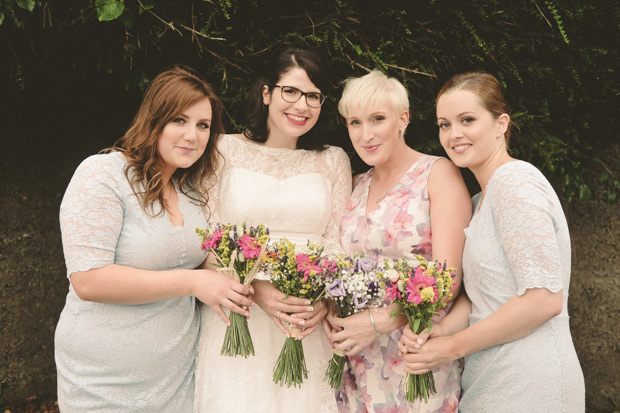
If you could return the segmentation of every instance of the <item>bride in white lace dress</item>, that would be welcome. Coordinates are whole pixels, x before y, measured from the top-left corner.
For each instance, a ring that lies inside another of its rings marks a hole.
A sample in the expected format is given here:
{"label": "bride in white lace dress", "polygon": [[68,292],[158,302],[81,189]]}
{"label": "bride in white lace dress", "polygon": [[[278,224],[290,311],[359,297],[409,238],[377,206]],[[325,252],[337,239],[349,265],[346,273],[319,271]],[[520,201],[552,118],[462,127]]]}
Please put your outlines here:
{"label": "bride in white lace dress", "polygon": [[[334,147],[323,148],[316,139],[321,137],[316,126],[324,100],[318,56],[308,50],[286,49],[271,68],[271,73],[256,84],[253,106],[244,135],[226,135],[219,141],[218,148],[224,161],[216,176],[217,180],[210,193],[211,211],[210,222],[256,225],[263,222],[270,230],[272,239],[286,238],[302,246],[309,240],[321,242],[331,248],[337,248],[339,222],[351,189],[351,173],[349,159],[342,149]],[[304,300],[296,297],[286,297],[266,280],[256,280],[252,283],[255,290],[253,298],[258,305],[250,309],[249,326],[256,354],[247,358],[221,356],[220,351],[226,326],[209,306],[201,306],[201,328],[196,377],[195,412],[336,412],[334,392],[322,379],[331,354],[330,345],[320,326],[327,311],[323,302],[313,308]],[[281,386],[272,382],[273,368],[286,337],[284,323],[304,324],[303,343],[308,375],[301,388]]]}

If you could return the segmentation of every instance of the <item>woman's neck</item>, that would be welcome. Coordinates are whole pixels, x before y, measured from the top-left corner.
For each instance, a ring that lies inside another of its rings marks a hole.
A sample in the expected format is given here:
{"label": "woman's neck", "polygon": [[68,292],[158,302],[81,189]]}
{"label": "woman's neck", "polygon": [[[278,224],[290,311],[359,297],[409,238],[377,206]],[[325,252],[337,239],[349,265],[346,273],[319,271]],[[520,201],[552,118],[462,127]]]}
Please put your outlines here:
{"label": "woman's neck", "polygon": [[294,137],[281,135],[274,133],[270,132],[266,140],[263,144],[264,146],[274,148],[278,148],[297,149],[297,143],[300,137]]}
{"label": "woman's neck", "polygon": [[419,153],[405,145],[403,149],[397,151],[396,155],[392,157],[387,161],[379,165],[375,165],[373,175],[374,179],[379,182],[391,181],[395,179],[399,179],[418,157]]}
{"label": "woman's neck", "polygon": [[481,165],[475,168],[470,168],[482,190],[483,196],[484,196],[489,181],[497,169],[504,164],[514,160],[507,152],[504,147],[503,149],[497,152]]}

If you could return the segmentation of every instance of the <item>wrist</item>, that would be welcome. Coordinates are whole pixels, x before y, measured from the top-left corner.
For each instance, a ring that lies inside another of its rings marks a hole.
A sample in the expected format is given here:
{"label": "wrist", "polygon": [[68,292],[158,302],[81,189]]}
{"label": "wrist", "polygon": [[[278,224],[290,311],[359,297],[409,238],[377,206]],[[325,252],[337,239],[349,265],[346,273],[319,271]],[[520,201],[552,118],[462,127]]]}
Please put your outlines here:
{"label": "wrist", "polygon": [[198,292],[197,278],[196,275],[206,275],[204,274],[198,274],[203,271],[197,270],[182,270],[181,274],[178,274],[180,280],[184,280],[182,289],[181,294],[185,296],[197,296]]}
{"label": "wrist", "polygon": [[372,309],[369,309],[368,312],[371,325],[377,337],[379,337],[382,335],[377,328],[372,312]]}
{"label": "wrist", "polygon": [[445,338],[449,340],[450,346],[450,350],[452,355],[452,359],[455,360],[462,358],[468,355],[469,353],[466,348],[467,341],[461,333],[457,333],[457,334],[445,337]]}

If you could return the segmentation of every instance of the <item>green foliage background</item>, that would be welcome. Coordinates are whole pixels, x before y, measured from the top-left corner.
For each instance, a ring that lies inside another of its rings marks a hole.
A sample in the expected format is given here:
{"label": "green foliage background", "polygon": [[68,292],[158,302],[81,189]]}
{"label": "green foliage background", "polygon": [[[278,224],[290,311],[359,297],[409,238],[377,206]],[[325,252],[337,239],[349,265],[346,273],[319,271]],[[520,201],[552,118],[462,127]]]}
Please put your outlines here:
{"label": "green foliage background", "polygon": [[346,133],[334,108],[340,93],[340,81],[378,67],[401,80],[409,90],[413,117],[407,138],[412,147],[441,155],[434,118],[434,96],[446,79],[457,72],[480,69],[496,75],[505,86],[517,127],[510,144],[516,156],[536,164],[569,199],[590,199],[595,179],[608,201],[615,202],[620,190],[620,176],[609,164],[620,157],[620,149],[617,129],[620,101],[618,40],[620,36],[620,2],[613,0],[475,0],[467,2],[453,0],[375,1],[340,0],[286,1],[264,0],[195,0],[191,1],[135,0],[56,1],[52,0],[0,0],[1,69],[14,92],[27,91],[32,80],[42,72],[71,74],[75,79],[113,79],[124,85],[130,96],[139,97],[139,93],[158,72],[174,63],[188,64],[203,72],[218,89],[228,109],[227,118],[229,130],[239,130],[243,122],[243,97],[258,65],[286,44],[319,47],[330,60],[331,89],[326,91],[332,104],[325,107],[335,128],[333,143],[347,147]]}

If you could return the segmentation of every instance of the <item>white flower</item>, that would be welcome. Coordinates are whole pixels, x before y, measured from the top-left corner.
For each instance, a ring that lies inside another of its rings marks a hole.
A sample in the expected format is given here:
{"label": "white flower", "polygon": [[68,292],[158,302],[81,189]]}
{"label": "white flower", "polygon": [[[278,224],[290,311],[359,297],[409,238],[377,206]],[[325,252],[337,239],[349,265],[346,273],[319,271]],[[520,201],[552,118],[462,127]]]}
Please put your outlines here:
{"label": "white flower", "polygon": [[400,277],[398,271],[397,271],[393,269],[389,269],[385,271],[384,275],[392,282],[396,282],[398,281]]}

